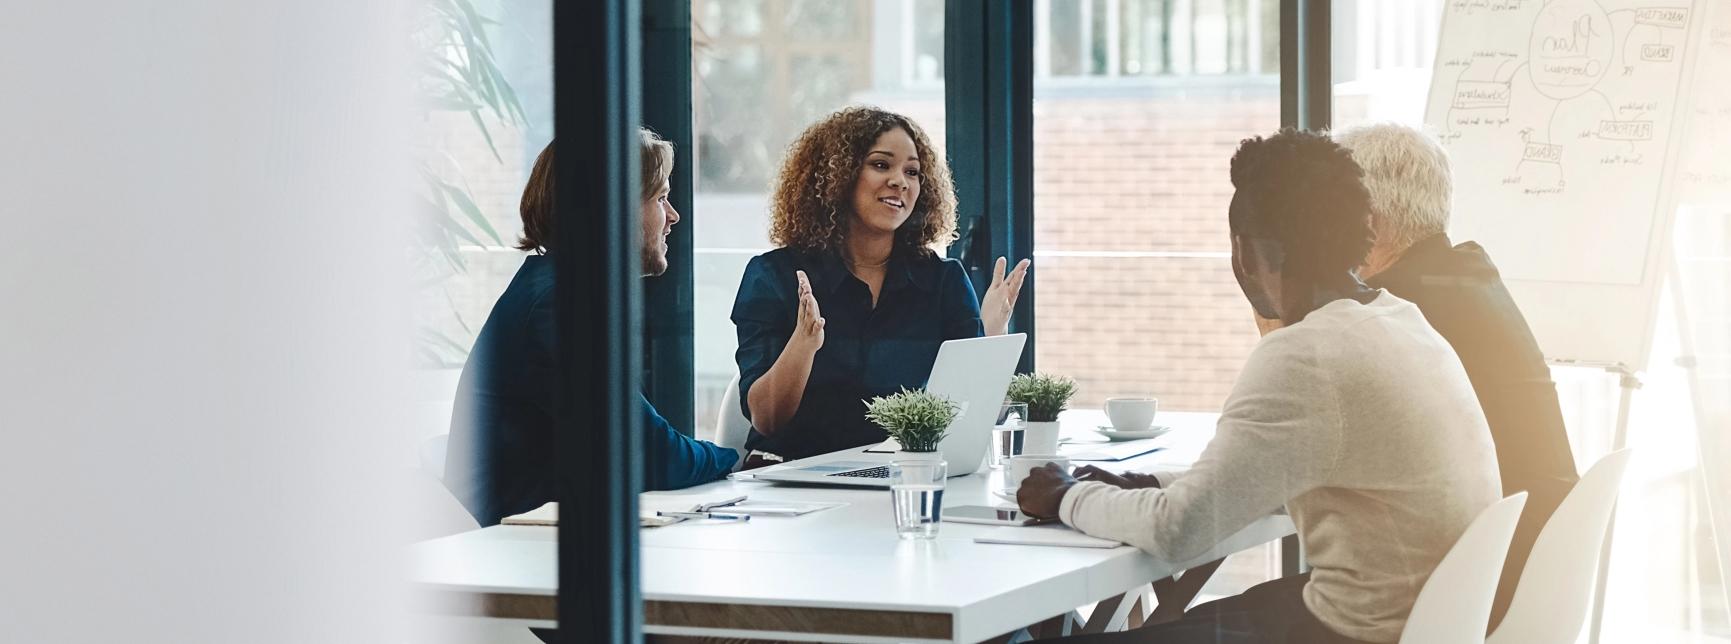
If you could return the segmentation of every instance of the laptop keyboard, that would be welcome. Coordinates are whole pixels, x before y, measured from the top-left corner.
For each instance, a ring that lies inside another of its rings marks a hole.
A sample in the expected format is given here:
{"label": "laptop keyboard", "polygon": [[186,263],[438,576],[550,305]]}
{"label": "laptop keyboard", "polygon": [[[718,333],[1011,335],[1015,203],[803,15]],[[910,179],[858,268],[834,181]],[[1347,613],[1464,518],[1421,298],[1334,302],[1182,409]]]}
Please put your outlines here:
{"label": "laptop keyboard", "polygon": [[876,467],[861,469],[829,474],[826,476],[837,477],[878,478],[889,478],[889,466],[878,466]]}

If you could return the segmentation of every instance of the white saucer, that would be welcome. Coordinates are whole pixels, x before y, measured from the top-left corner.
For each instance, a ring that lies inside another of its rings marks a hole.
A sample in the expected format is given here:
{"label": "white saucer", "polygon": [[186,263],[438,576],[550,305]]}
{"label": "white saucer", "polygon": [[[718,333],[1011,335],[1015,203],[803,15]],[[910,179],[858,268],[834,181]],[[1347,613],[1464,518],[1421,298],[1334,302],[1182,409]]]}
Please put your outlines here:
{"label": "white saucer", "polygon": [[1154,438],[1163,435],[1172,429],[1167,426],[1156,425],[1144,430],[1135,431],[1115,429],[1109,426],[1101,426],[1095,429],[1097,433],[1111,441],[1122,441]]}
{"label": "white saucer", "polygon": [[995,489],[990,490],[992,495],[1000,499],[1008,502],[1012,504],[1017,504],[1016,492],[1018,488],[1000,489]]}

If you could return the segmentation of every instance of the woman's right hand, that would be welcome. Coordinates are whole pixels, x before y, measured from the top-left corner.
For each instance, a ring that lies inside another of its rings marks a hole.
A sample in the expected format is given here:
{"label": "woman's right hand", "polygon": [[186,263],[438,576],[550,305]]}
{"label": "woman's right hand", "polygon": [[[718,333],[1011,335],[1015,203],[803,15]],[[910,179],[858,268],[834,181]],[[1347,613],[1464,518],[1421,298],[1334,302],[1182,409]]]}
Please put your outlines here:
{"label": "woman's right hand", "polygon": [[796,271],[799,299],[796,324],[788,345],[790,349],[795,349],[813,355],[823,346],[825,321],[822,315],[805,271]]}

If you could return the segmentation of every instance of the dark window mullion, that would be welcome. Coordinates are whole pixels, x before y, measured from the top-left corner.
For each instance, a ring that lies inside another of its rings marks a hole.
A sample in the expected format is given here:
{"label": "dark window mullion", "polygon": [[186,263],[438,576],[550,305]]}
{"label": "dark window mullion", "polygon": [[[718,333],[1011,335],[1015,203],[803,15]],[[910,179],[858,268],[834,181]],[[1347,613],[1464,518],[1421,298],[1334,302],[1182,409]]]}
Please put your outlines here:
{"label": "dark window mullion", "polygon": [[[994,260],[1001,255],[1015,261],[1033,256],[1032,187],[1033,183],[1032,116],[1033,86],[1033,4],[1027,0],[953,0],[946,3],[945,34],[946,141],[962,219],[958,228],[963,236],[950,248],[950,256],[963,260],[981,297],[989,284]],[[1010,329],[1030,335],[1018,370],[1024,372],[1034,369],[1035,296],[1036,268],[1024,283]]]}
{"label": "dark window mullion", "polygon": [[[1320,131],[1330,127],[1332,87],[1329,71],[1331,63],[1330,0],[1281,0],[1279,44],[1280,54],[1281,126]],[[1308,570],[1300,544],[1295,535],[1282,538],[1281,564],[1283,576],[1292,576]]]}
{"label": "dark window mullion", "polygon": [[1330,127],[1332,98],[1331,65],[1330,0],[1282,0],[1280,7],[1280,42],[1281,122],[1283,127],[1320,131]]}
{"label": "dark window mullion", "polygon": [[562,474],[555,496],[565,508],[581,508],[584,520],[563,522],[558,529],[558,640],[565,642],[632,644],[639,641],[642,618],[638,575],[636,497],[641,485],[642,440],[636,400],[641,353],[638,198],[638,157],[634,132],[638,122],[639,19],[637,0],[594,0],[557,3],[553,13],[555,100],[555,131],[560,145],[555,164],[555,247],[550,255],[555,264],[559,409],[556,413],[554,466]]}
{"label": "dark window mullion", "polygon": [[690,436],[696,431],[694,347],[694,227],[697,215],[693,201],[695,174],[692,83],[679,81],[691,78],[691,0],[643,0],[642,77],[659,81],[642,84],[642,123],[672,143],[675,151],[670,201],[682,217],[668,238],[668,270],[660,277],[645,280],[643,287],[645,314],[644,389],[650,400],[677,430]]}

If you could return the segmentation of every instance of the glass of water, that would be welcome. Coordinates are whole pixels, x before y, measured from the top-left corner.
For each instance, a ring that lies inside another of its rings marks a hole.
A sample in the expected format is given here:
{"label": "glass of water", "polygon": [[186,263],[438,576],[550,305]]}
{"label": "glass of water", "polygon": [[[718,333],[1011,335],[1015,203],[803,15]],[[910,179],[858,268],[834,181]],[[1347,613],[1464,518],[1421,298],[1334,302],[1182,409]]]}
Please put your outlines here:
{"label": "glass of water", "polygon": [[926,460],[896,460],[891,463],[891,485],[892,503],[898,537],[904,539],[933,539],[937,534],[941,517],[941,506],[947,471],[947,463],[939,459]]}
{"label": "glass of water", "polygon": [[1027,414],[1027,404],[1018,402],[1006,402],[1001,407],[996,420],[993,433],[991,464],[992,468],[1001,468],[1012,458],[1023,453],[1024,424]]}

